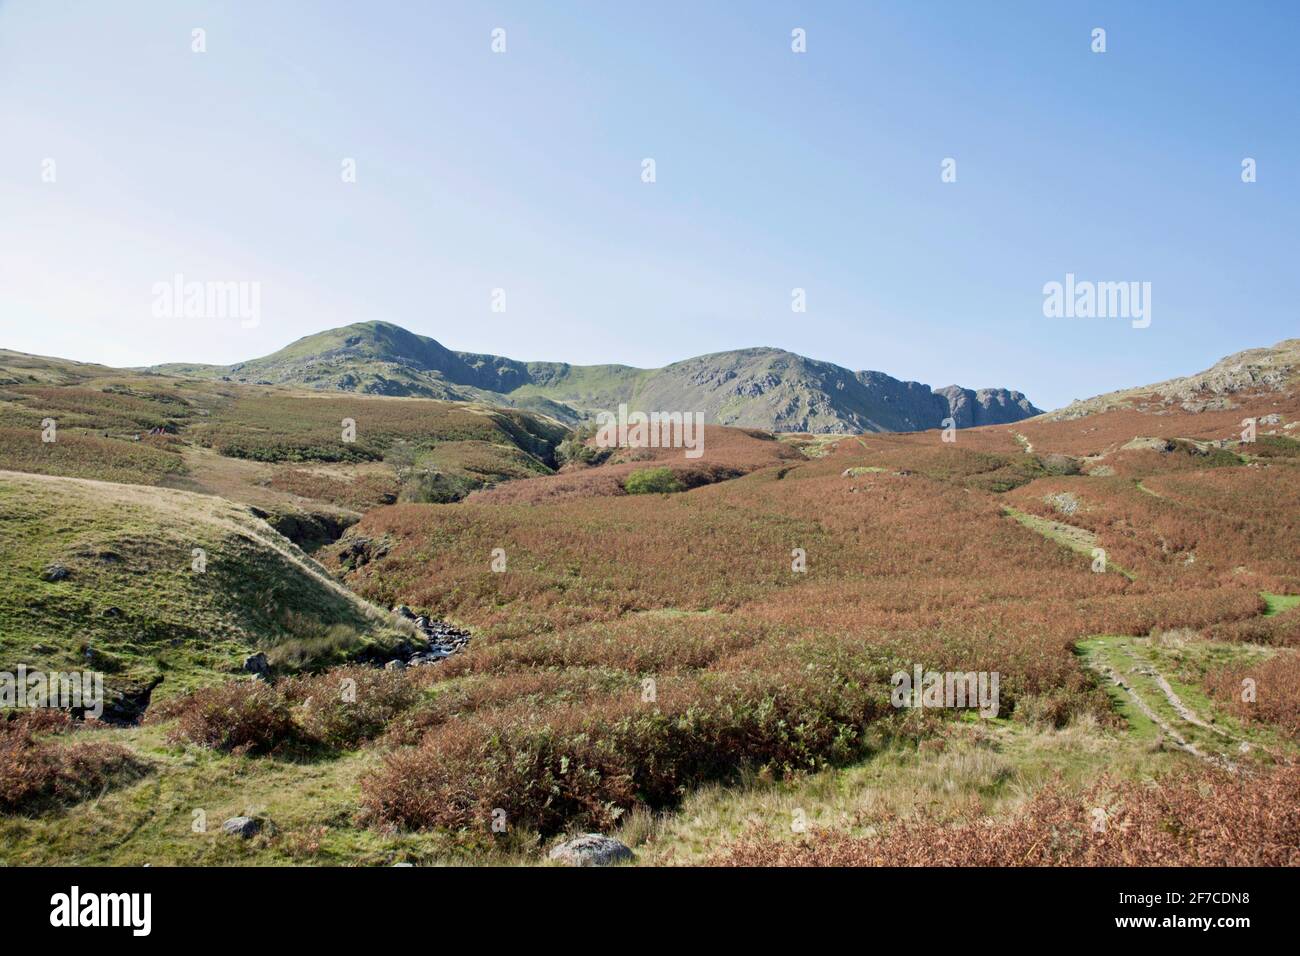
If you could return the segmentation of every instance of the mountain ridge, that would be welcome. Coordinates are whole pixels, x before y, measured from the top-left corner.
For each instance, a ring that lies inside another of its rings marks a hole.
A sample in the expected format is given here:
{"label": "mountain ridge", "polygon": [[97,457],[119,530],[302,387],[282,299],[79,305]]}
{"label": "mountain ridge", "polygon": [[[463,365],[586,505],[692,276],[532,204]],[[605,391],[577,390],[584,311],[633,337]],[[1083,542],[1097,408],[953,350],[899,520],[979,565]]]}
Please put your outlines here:
{"label": "mountain ridge", "polygon": [[1004,388],[973,389],[955,385],[936,388],[876,371],[858,371],[765,345],[694,356],[653,370],[618,364],[587,365],[519,360],[483,353],[453,351],[432,339],[387,322],[367,321],[308,335],[269,355],[225,366],[172,363],[153,367],[153,371],[224,378],[234,381],[505,404],[547,414],[571,424],[626,402],[648,410],[698,410],[716,424],[790,432],[837,433],[911,431],[942,427],[949,416],[959,428],[1015,422],[1042,413],[1021,392]]}
{"label": "mountain ridge", "polygon": [[1146,385],[1117,390],[1074,402],[1047,414],[1049,420],[1072,420],[1116,409],[1131,408],[1153,412],[1176,406],[1190,412],[1220,410],[1235,407],[1234,397],[1280,391],[1300,387],[1300,338],[1289,338],[1270,346],[1246,349],[1226,356],[1205,370]]}

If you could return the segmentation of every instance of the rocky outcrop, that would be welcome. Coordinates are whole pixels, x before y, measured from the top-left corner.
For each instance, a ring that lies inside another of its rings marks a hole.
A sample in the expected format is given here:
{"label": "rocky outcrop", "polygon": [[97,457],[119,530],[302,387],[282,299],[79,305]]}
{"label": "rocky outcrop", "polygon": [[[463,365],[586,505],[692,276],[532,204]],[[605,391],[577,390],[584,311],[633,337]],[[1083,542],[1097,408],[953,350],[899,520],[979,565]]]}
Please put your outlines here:
{"label": "rocky outcrop", "polygon": [[1269,348],[1249,349],[1226,357],[1202,372],[1150,385],[1108,393],[1085,400],[1077,400],[1066,407],[1048,414],[1050,420],[1072,420],[1118,408],[1136,408],[1146,411],[1158,411],[1164,408],[1178,407],[1193,413],[1234,408],[1240,397],[1286,391],[1300,387],[1300,339],[1287,339]]}
{"label": "rocky outcrop", "polygon": [[443,621],[433,619],[426,615],[418,615],[404,604],[393,607],[393,614],[411,625],[420,638],[417,643],[405,642],[394,651],[381,657],[372,657],[369,662],[391,669],[402,669],[409,666],[419,666],[437,663],[465,649],[471,638],[470,633]]}
{"label": "rocky outcrop", "polygon": [[597,833],[587,833],[567,840],[554,847],[547,856],[550,860],[573,866],[607,866],[631,861],[634,857],[633,851],[617,839]]}
{"label": "rocky outcrop", "polygon": [[958,428],[1014,423],[1041,413],[1021,392],[998,388],[989,388],[973,390],[953,385],[933,391],[947,401],[950,415]]}

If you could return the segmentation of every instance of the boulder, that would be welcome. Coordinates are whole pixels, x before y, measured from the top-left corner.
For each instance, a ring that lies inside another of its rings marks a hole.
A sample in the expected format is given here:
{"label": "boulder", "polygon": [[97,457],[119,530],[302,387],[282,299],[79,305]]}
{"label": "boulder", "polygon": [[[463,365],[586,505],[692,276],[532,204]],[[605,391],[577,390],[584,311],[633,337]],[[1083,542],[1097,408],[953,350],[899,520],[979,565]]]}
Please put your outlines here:
{"label": "boulder", "polygon": [[242,665],[243,671],[257,675],[265,675],[269,673],[269,662],[265,653],[259,652],[246,658]]}
{"label": "boulder", "polygon": [[68,568],[60,564],[55,563],[50,565],[43,571],[42,576],[43,580],[50,582],[55,582],[65,580],[70,576],[70,572]]}
{"label": "boulder", "polygon": [[1172,452],[1177,447],[1175,443],[1167,439],[1156,437],[1144,437],[1136,437],[1122,446],[1121,450],[1143,451],[1148,450],[1163,453]]}
{"label": "boulder", "polygon": [[586,833],[562,842],[550,851],[548,859],[572,866],[604,866],[627,862],[634,858],[633,851],[617,839],[597,833]]}
{"label": "boulder", "polygon": [[222,832],[228,835],[238,836],[245,839],[255,836],[262,828],[261,821],[255,818],[246,816],[238,816],[226,820],[222,825]]}

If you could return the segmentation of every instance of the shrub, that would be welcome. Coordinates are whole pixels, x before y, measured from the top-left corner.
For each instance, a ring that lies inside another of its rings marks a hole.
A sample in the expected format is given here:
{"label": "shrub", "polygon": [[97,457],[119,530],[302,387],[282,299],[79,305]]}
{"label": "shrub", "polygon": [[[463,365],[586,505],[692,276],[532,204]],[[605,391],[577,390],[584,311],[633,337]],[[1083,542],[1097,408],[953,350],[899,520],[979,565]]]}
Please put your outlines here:
{"label": "shrub", "polygon": [[172,712],[178,715],[177,725],[172,734],[173,740],[183,740],[220,751],[242,753],[270,753],[298,740],[299,736],[287,703],[276,689],[260,681],[247,680],[201,689],[172,704],[171,708],[149,715],[156,720]]}
{"label": "shrub", "polygon": [[607,828],[636,806],[673,806],[688,788],[709,780],[726,779],[746,765],[780,775],[846,761],[863,753],[862,728],[893,712],[888,702],[887,668],[876,654],[854,657],[830,653],[829,657],[760,674],[730,673],[660,680],[654,703],[630,694],[540,712],[525,702],[470,722],[450,722],[431,731],[417,749],[392,753],[378,772],[363,781],[365,815],[376,822],[413,828],[487,826],[495,808],[504,808],[513,824],[552,834],[572,825]]}
{"label": "shrub", "polygon": [[1278,647],[1300,647],[1300,610],[1293,610],[1288,612],[1271,616],[1260,616],[1236,621],[1218,622],[1206,628],[1201,636],[1209,640],[1270,645]]}
{"label": "shrub", "polygon": [[334,669],[323,674],[286,680],[278,689],[285,700],[297,706],[294,715],[302,738],[333,748],[351,747],[380,734],[391,720],[414,704],[420,693],[412,676],[403,671],[391,671],[353,666]]}
{"label": "shrub", "polygon": [[422,671],[390,671],[355,665],[335,668],[319,674],[286,679],[272,685],[257,681],[238,681],[204,689],[151,706],[145,719],[151,724],[174,718],[178,721],[170,737],[221,751],[266,754],[296,747],[350,748],[380,734],[388,724],[418,700],[426,679]]}
{"label": "shrub", "polygon": [[0,810],[7,813],[36,811],[52,805],[72,803],[101,792],[110,785],[134,780],[147,772],[150,766],[122,746],[102,741],[65,741],[41,735],[70,733],[74,725],[66,715],[56,711],[36,711],[22,714],[12,713],[0,720]]}
{"label": "shrub", "polygon": [[638,470],[628,475],[624,480],[623,487],[628,494],[668,493],[679,492],[685,487],[669,467],[657,467]]}
{"label": "shrub", "polygon": [[[1269,660],[1248,666],[1238,665],[1218,670],[1207,676],[1206,687],[1210,694],[1223,703],[1231,713],[1244,720],[1272,724],[1289,737],[1300,740],[1300,695],[1296,692],[1300,683],[1300,655],[1292,651],[1284,651]],[[1245,679],[1254,681],[1255,700],[1242,700]]]}
{"label": "shrub", "polygon": [[1257,437],[1256,441],[1253,447],[1242,449],[1250,454],[1259,457],[1293,458],[1300,457],[1300,441],[1288,436],[1276,435],[1262,435]]}
{"label": "shrub", "polygon": [[482,481],[469,476],[458,476],[439,471],[425,471],[411,472],[403,482],[398,496],[400,501],[419,503],[452,503],[460,500],[483,485]]}

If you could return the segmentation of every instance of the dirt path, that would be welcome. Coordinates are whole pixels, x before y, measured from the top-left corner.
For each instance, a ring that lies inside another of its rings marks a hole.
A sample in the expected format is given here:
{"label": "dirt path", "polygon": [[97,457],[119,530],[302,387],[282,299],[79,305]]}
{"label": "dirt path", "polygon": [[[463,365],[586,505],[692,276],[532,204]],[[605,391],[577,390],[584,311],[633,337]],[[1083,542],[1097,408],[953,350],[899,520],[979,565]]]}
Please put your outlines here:
{"label": "dirt path", "polygon": [[[1239,769],[1226,755],[1207,753],[1186,737],[1146,699],[1130,679],[1097,653],[1088,657],[1087,665],[1121,691],[1144,716],[1170,741],[1179,749],[1208,764],[1236,773]],[[1235,737],[1203,720],[1183,702],[1164,676],[1148,663],[1135,664],[1131,672],[1151,679],[1180,720],[1204,730],[1208,730],[1229,740],[1240,742],[1240,738]]]}
{"label": "dirt path", "polygon": [[1240,742],[1241,738],[1233,736],[1224,730],[1203,720],[1183,702],[1173,689],[1165,677],[1152,667],[1138,668],[1139,672],[1152,678],[1180,718],[1186,722],[1219,735],[1236,742]]}

